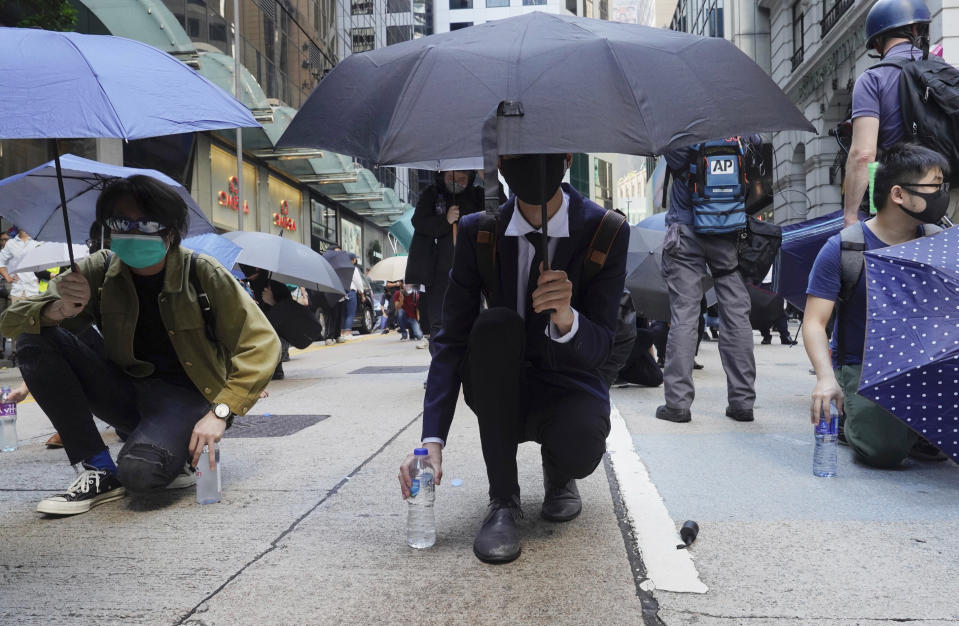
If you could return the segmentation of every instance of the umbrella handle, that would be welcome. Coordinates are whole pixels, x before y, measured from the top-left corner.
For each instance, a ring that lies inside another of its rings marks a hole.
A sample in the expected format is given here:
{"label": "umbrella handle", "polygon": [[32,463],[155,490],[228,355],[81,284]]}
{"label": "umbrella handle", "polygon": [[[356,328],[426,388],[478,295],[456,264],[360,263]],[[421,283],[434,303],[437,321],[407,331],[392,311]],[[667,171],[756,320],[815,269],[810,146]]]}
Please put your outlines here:
{"label": "umbrella handle", "polygon": [[453,245],[455,246],[456,244],[458,232],[458,222],[454,222],[452,225],[452,231]]}
{"label": "umbrella handle", "polygon": [[58,139],[51,139],[51,146],[54,152],[54,157],[60,201],[60,206],[63,217],[68,254],[71,268],[77,270],[72,247],[72,240],[67,209],[67,205],[60,158],[59,143]]}

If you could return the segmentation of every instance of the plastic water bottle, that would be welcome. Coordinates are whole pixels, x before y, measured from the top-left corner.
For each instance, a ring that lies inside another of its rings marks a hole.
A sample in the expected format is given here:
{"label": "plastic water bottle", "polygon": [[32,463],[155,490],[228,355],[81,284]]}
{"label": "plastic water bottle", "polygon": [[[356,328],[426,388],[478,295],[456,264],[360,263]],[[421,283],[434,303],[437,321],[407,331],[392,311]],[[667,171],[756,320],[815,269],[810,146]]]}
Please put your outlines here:
{"label": "plastic water bottle", "polygon": [[216,468],[215,472],[210,471],[209,451],[208,446],[204,446],[196,470],[196,499],[199,504],[210,504],[219,502],[221,498],[220,453],[219,445],[214,445]]}
{"label": "plastic water bottle", "polygon": [[813,472],[816,477],[835,477],[837,473],[838,427],[839,416],[836,407],[832,403],[829,417],[821,416],[819,424],[815,427],[815,445],[813,465]]}
{"label": "plastic water bottle", "polygon": [[10,387],[4,387],[0,389],[0,451],[5,452],[11,452],[17,449],[18,441],[16,426],[17,412],[17,406],[16,402],[8,401],[8,397],[11,392]]}
{"label": "plastic water bottle", "polygon": [[409,546],[419,549],[429,548],[434,545],[436,537],[434,511],[435,490],[434,485],[434,469],[430,462],[427,448],[418,448],[413,451],[415,459],[411,470],[412,484],[408,501],[407,541]]}

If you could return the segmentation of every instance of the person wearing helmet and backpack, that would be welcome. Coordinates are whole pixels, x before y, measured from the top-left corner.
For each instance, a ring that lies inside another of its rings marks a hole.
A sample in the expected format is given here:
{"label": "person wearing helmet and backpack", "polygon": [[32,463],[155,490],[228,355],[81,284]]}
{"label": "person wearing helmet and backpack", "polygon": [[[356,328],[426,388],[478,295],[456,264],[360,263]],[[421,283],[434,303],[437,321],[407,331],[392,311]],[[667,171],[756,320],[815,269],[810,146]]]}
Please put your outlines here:
{"label": "person wearing helmet and backpack", "polygon": [[881,61],[861,74],[854,85],[852,101],[852,141],[846,163],[844,183],[844,219],[846,227],[858,221],[869,178],[868,166],[885,150],[899,141],[917,142],[946,156],[953,172],[959,172],[959,146],[956,142],[959,128],[959,91],[953,87],[959,79],[959,71],[938,57],[928,55],[930,12],[922,0],[878,0],[870,10],[866,19],[867,49],[879,54]]}

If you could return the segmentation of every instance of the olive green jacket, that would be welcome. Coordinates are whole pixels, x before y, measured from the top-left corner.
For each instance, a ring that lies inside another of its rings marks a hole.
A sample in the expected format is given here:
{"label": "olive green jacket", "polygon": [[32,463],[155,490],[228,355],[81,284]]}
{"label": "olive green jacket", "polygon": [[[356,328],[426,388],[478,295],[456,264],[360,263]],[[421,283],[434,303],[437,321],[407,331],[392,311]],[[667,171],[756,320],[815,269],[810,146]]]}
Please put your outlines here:
{"label": "olive green jacket", "polygon": [[[209,257],[200,254],[197,263],[197,275],[200,285],[208,295],[215,319],[216,344],[208,339],[195,291],[189,281],[190,250],[181,247],[168,251],[164,282],[158,303],[162,319],[180,363],[195,386],[211,404],[226,403],[237,416],[246,414],[269,382],[280,358],[280,341],[263,313],[230,273]],[[142,378],[152,374],[155,366],[134,357],[134,338],[138,315],[138,299],[129,268],[114,254],[102,250],[78,262],[79,269],[91,286],[91,299],[81,314],[58,324],[76,333],[96,322],[103,334],[106,356],[132,377]],[[44,306],[58,299],[57,284],[62,275],[51,282],[47,293],[13,303],[0,318],[0,333],[8,337],[16,337],[23,333],[39,333],[42,327],[59,325],[41,314]]]}

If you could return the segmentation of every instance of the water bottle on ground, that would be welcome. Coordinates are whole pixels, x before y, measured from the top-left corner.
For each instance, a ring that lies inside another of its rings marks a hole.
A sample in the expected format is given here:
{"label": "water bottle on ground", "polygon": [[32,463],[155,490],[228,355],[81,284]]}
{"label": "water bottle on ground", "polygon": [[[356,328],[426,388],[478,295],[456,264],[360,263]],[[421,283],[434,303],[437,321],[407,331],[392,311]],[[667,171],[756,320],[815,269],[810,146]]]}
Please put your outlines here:
{"label": "water bottle on ground", "polygon": [[819,423],[815,429],[815,445],[813,465],[813,472],[816,477],[835,477],[837,473],[838,427],[839,415],[835,404],[831,404],[829,417],[822,415]]}
{"label": "water bottle on ground", "polygon": [[434,511],[435,490],[434,485],[434,469],[430,462],[427,448],[416,448],[414,452],[414,462],[411,468],[412,484],[408,501],[407,541],[409,546],[419,549],[429,548],[434,545],[436,537]]}
{"label": "water bottle on ground", "polygon": [[220,457],[219,445],[214,445],[216,468],[215,472],[210,471],[209,451],[208,446],[204,446],[196,470],[196,499],[199,504],[208,504],[220,502],[221,496]]}
{"label": "water bottle on ground", "polygon": [[16,426],[17,412],[17,406],[16,402],[9,401],[8,397],[11,392],[10,387],[3,387],[0,391],[0,451],[5,452],[11,452],[17,449],[18,441]]}

